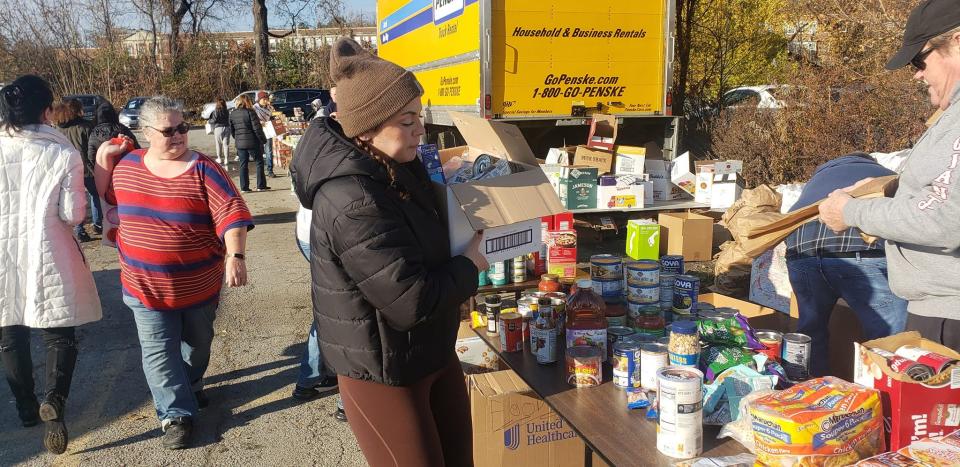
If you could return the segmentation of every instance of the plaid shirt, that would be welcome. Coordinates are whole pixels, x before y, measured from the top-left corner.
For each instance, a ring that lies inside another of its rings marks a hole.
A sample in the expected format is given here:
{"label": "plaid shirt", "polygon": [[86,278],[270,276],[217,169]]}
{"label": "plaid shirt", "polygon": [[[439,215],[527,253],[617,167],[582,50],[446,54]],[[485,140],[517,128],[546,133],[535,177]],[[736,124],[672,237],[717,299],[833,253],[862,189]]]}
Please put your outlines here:
{"label": "plaid shirt", "polygon": [[812,221],[804,224],[788,236],[785,241],[787,248],[787,257],[818,255],[823,252],[840,253],[867,251],[883,251],[883,241],[878,241],[869,246],[860,236],[861,231],[856,228],[851,228],[839,234],[836,234],[819,221]]}

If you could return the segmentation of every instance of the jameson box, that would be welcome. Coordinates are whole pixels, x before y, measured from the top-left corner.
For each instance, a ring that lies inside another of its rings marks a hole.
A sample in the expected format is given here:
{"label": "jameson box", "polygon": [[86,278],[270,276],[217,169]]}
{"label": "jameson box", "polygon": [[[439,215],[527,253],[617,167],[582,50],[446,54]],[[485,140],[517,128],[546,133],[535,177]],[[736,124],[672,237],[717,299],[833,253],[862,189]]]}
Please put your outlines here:
{"label": "jameson box", "polygon": [[597,206],[597,187],[598,171],[597,167],[575,166],[570,167],[564,167],[561,169],[559,185],[561,205],[568,209],[595,209]]}
{"label": "jameson box", "polygon": [[629,220],[627,226],[626,255],[635,260],[647,259],[652,260],[657,260],[660,256],[660,225],[654,223],[652,224],[642,223],[638,220]]}
{"label": "jameson box", "polygon": [[442,206],[450,235],[451,255],[461,254],[477,231],[483,230],[482,253],[490,263],[501,261],[541,250],[541,229],[540,218],[565,211],[517,126],[452,112],[450,117],[468,145],[439,151],[442,164],[457,156],[471,162],[482,154],[487,154],[517,163],[524,171],[484,180],[448,185],[434,181],[433,186]]}
{"label": "jameson box", "polygon": [[524,466],[581,467],[584,462],[584,445],[572,428],[568,425],[513,372],[509,370],[489,373],[470,375],[468,380],[473,428],[474,465],[487,467],[498,466]]}
{"label": "jameson box", "polygon": [[888,447],[892,450],[897,450],[923,438],[946,435],[960,427],[960,366],[955,364],[945,369],[944,373],[924,382],[918,382],[891,369],[885,359],[869,349],[876,348],[894,353],[900,346],[911,345],[960,361],[960,353],[946,347],[922,338],[918,332],[910,331],[887,337],[854,344],[854,382],[863,386],[879,390],[882,396],[885,422],[889,436]]}

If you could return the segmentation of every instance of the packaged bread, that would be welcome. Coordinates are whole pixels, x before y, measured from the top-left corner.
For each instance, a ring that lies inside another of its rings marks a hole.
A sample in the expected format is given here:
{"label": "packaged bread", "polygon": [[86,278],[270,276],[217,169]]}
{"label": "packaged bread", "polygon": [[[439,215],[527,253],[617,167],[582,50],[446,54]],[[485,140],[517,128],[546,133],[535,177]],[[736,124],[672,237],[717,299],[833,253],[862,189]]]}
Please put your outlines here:
{"label": "packaged bread", "polygon": [[882,409],[879,392],[832,377],[824,377],[801,383],[782,391],[778,391],[758,399],[749,407],[758,461],[769,466],[847,466],[885,451]]}

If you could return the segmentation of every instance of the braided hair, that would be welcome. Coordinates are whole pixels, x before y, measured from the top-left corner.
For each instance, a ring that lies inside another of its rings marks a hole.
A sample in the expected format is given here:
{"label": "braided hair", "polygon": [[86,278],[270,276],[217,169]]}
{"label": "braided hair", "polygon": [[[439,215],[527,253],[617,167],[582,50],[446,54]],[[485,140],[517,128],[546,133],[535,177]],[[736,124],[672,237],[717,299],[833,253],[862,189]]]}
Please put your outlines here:
{"label": "braided hair", "polygon": [[397,180],[396,174],[397,162],[379,152],[368,142],[357,137],[353,140],[359,147],[373,159],[385,168],[387,172],[389,181],[389,186],[398,192],[401,199],[406,200],[410,199],[410,194]]}
{"label": "braided hair", "polygon": [[9,133],[21,131],[26,125],[43,123],[44,113],[53,105],[53,94],[46,80],[38,76],[32,75],[25,75],[16,79],[9,85],[0,88],[0,130],[5,130]]}

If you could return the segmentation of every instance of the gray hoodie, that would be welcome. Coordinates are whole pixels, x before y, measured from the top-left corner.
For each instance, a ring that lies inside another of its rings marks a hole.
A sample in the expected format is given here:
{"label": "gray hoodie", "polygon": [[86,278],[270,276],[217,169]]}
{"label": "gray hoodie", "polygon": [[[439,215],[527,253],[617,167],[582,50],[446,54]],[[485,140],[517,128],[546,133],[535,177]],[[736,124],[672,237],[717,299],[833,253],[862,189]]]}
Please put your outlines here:
{"label": "gray hoodie", "polygon": [[891,289],[897,295],[909,301],[908,311],[916,315],[960,320],[960,84],[954,89],[949,106],[936,122],[922,136],[908,155],[900,177],[899,187],[894,197],[868,200],[850,200],[843,211],[845,222],[870,234],[887,239],[886,251]]}

